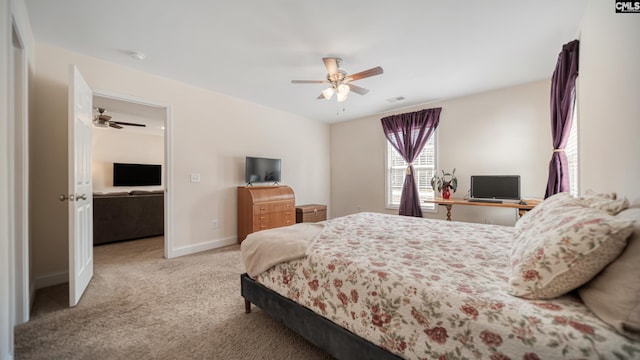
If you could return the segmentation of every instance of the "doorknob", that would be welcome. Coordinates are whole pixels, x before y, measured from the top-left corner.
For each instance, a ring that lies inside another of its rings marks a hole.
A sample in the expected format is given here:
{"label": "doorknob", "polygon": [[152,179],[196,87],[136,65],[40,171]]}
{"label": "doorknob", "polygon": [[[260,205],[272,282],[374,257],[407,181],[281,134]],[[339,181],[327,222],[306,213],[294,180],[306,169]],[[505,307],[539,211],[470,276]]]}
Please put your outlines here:
{"label": "doorknob", "polygon": [[60,194],[59,199],[61,201],[69,200],[70,201],[74,201],[74,194],[69,194],[71,195],[67,196],[64,194]]}
{"label": "doorknob", "polygon": [[75,194],[69,194],[71,195],[67,196],[64,194],[60,194],[59,199],[61,201],[69,200],[70,201],[74,201],[85,200],[87,199],[86,194],[78,195],[79,194],[73,195]]}

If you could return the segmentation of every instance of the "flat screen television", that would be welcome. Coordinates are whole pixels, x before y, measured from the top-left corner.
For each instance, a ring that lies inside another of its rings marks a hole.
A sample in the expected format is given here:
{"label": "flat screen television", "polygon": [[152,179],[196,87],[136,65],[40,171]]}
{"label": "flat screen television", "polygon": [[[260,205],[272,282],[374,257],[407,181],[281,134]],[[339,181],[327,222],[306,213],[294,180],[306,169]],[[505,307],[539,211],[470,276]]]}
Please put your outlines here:
{"label": "flat screen television", "polygon": [[475,176],[471,176],[471,182],[470,199],[487,199],[510,200],[520,200],[520,175],[477,175]]}
{"label": "flat screen television", "polygon": [[277,183],[281,181],[281,159],[276,159],[247,156],[245,160],[245,180],[247,184],[271,182],[269,183]]}
{"label": "flat screen television", "polygon": [[161,185],[161,179],[162,175],[161,170],[161,165],[149,164],[116,163],[113,163],[113,186],[144,186]]}

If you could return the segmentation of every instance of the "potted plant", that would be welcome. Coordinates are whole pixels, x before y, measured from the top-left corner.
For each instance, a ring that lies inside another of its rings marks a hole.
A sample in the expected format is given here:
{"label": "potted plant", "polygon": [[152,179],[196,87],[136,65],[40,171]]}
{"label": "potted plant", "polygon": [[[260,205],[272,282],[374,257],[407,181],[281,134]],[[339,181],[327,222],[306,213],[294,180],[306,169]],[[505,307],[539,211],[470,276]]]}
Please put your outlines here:
{"label": "potted plant", "polygon": [[443,199],[450,199],[451,192],[455,192],[457,189],[457,179],[455,176],[455,167],[451,173],[446,173],[441,169],[442,175],[436,174],[431,180],[431,185],[434,190],[437,189],[442,195]]}

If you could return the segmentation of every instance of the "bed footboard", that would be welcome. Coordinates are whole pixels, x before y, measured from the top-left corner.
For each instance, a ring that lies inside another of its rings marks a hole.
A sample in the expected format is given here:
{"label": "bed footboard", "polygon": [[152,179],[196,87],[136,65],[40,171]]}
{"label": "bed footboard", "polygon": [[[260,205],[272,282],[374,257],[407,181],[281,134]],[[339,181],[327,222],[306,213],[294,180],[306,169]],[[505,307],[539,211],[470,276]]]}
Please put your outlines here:
{"label": "bed footboard", "polygon": [[245,273],[241,275],[241,293],[245,300],[245,312],[250,313],[251,304],[256,305],[273,318],[279,321],[309,341],[337,359],[352,359],[357,358],[380,359],[401,359],[400,357],[383,349],[339,326],[327,319],[262,285],[256,282]]}

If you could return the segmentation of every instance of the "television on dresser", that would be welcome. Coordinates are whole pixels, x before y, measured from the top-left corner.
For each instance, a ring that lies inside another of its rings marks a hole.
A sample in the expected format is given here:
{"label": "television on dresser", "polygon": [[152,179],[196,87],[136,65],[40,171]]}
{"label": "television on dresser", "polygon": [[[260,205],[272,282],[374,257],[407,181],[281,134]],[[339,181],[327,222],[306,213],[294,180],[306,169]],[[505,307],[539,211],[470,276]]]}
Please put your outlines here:
{"label": "television on dresser", "polygon": [[151,164],[118,163],[117,163],[113,163],[113,186],[146,186],[161,185],[161,180],[162,176],[161,165]]}
{"label": "television on dresser", "polygon": [[508,200],[520,200],[520,175],[471,175],[470,199],[485,199]]}
{"label": "television on dresser", "polygon": [[247,184],[260,183],[279,183],[281,180],[281,159],[268,158],[247,156],[245,159],[245,180]]}

